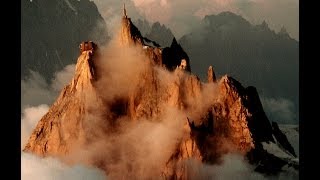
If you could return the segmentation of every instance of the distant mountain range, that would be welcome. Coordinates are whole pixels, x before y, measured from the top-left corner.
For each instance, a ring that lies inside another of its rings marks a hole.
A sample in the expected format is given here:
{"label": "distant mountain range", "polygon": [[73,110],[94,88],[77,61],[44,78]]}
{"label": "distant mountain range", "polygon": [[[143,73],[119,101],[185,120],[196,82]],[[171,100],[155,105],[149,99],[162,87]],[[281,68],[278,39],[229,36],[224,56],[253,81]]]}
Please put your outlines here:
{"label": "distant mountain range", "polygon": [[100,14],[94,2],[87,0],[49,0],[51,1],[35,0],[31,1],[27,0],[21,0],[21,77],[22,79],[28,76],[30,70],[39,72],[48,82],[56,71],[63,69],[66,65],[74,63],[79,55],[79,50],[72,48],[78,45],[83,41],[89,40],[93,40],[98,43],[102,43],[106,41],[107,37],[106,25],[104,20]]}
{"label": "distant mountain range", "polygon": [[139,19],[135,21],[134,22],[141,31],[142,35],[149,39],[151,39],[157,42],[160,46],[165,47],[169,47],[174,37],[174,36],[170,29],[163,24],[161,24],[158,22],[156,22],[151,25],[150,24],[148,21]]}
{"label": "distant mountain range", "polygon": [[[299,42],[289,36],[284,27],[277,33],[269,28],[265,21],[259,25],[253,25],[242,17],[231,12],[223,12],[217,15],[209,15],[204,17],[199,23],[193,31],[181,37],[178,41],[186,51],[190,58],[190,62],[192,67],[192,72],[196,74],[203,80],[206,76],[206,68],[210,65],[212,65],[218,77],[224,74],[230,75],[239,79],[246,85],[253,85],[258,88],[259,93],[262,97],[278,99],[286,99],[293,104],[293,111],[297,112],[296,117],[290,123],[298,123],[299,87]],[[170,29],[156,22],[152,26],[145,20],[137,20],[136,23],[138,28],[142,29],[149,38],[159,42],[168,42],[172,41],[172,37]],[[286,119],[279,119],[279,117],[271,117],[272,120],[287,124]]]}
{"label": "distant mountain range", "polygon": [[[191,71],[202,79],[206,78],[207,66],[212,65],[218,77],[224,74],[230,75],[240,80],[245,85],[254,85],[262,97],[283,98],[293,102],[294,106],[294,112],[298,112],[299,96],[299,42],[291,38],[284,28],[277,33],[270,29],[265,21],[259,25],[253,25],[240,16],[230,12],[224,12],[217,15],[208,15],[203,18],[192,32],[186,34],[177,40],[189,56],[192,67]],[[23,0],[22,4],[21,61],[21,78],[25,78],[30,70],[37,71],[49,81],[55,72],[69,64],[74,63],[79,53],[74,47],[82,41],[91,40],[101,44],[107,41],[106,25],[93,1],[85,0],[53,0],[49,2]],[[150,23],[145,20],[138,19],[133,21],[143,36],[156,42],[162,47],[169,47],[174,37],[170,29],[159,22]],[[283,123],[287,123],[282,120],[271,117],[271,120]],[[292,122],[298,122],[297,117]]]}
{"label": "distant mountain range", "polygon": [[[191,64],[193,68],[193,72],[203,78],[205,77],[205,68],[212,64],[218,76],[224,74],[228,74],[239,79],[245,84],[251,84],[257,87],[260,95],[264,97],[283,98],[287,99],[293,102],[295,112],[298,112],[299,96],[299,42],[290,37],[284,28],[278,33],[271,30],[265,22],[259,25],[253,25],[243,18],[230,12],[224,12],[217,15],[206,16],[199,24],[198,28],[180,38],[179,42],[189,55]],[[279,121],[277,118],[271,120]]]}

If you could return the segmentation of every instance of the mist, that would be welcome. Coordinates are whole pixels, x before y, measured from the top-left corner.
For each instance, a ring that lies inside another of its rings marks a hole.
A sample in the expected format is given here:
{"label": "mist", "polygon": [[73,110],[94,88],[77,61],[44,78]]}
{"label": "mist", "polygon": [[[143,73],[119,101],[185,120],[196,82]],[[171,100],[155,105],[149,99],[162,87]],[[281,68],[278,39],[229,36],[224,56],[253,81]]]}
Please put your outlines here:
{"label": "mist", "polygon": [[21,81],[21,108],[22,110],[26,108],[26,107],[37,106],[41,104],[44,104],[51,105],[62,89],[62,88],[70,82],[74,74],[75,66],[75,64],[70,64],[65,67],[60,71],[55,72],[53,78],[52,78],[50,83],[47,83],[47,82],[43,76],[37,72],[33,71],[30,70],[30,76],[22,80]]}
{"label": "mist", "polygon": [[26,107],[23,111],[21,121],[21,149],[23,149],[26,143],[32,132],[35,128],[39,120],[48,112],[49,108],[49,106],[45,104],[42,104],[42,105],[31,107]]}
{"label": "mist", "polygon": [[[94,85],[104,105],[100,110],[96,102],[91,102],[96,111],[89,111],[83,123],[85,127],[85,138],[79,137],[81,143],[76,144],[68,155],[55,159],[35,157],[22,153],[22,173],[27,179],[47,177],[53,177],[59,179],[82,179],[105,179],[105,174],[111,179],[159,179],[163,178],[161,174],[169,160],[179,147],[181,141],[189,137],[190,131],[186,128],[188,116],[192,119],[200,119],[199,115],[208,110],[218,93],[216,83],[205,84],[201,90],[192,89],[194,97],[188,98],[178,95],[182,92],[188,93],[187,83],[193,76],[178,69],[174,72],[170,72],[161,67],[154,66],[141,47],[125,47],[120,42],[121,37],[115,35],[111,41],[106,46],[101,48],[101,56],[97,62],[99,78]],[[242,155],[232,154],[227,156],[222,156],[222,164],[206,165],[191,159],[186,162],[188,176],[194,179],[204,178],[211,179],[230,179],[236,176],[242,179],[264,179],[261,175],[254,172],[254,168],[247,164]],[[57,74],[50,85],[43,82],[42,77],[36,74],[30,80],[21,82],[25,84],[24,93],[28,92],[31,97],[36,95],[31,93],[34,89],[48,95],[53,95],[63,87],[65,83],[69,82],[74,72],[74,66],[69,66]],[[114,102],[119,99],[125,99],[129,97],[136,92],[138,97],[145,98],[150,101],[138,106],[132,114],[126,112],[117,116],[113,114]],[[42,105],[24,111],[22,121],[29,124],[27,134],[34,128],[36,123],[42,115],[48,111],[48,106]],[[23,104],[33,106],[42,101],[35,101],[31,99]],[[187,110],[179,105],[180,100],[189,105]],[[44,104],[52,104],[49,97]],[[156,98],[163,101],[151,101]],[[35,169],[29,167],[30,162]],[[91,168],[93,166],[104,171]],[[153,84],[159,84],[155,88]],[[234,150],[229,150],[236,153]]]}
{"label": "mist", "polygon": [[299,117],[294,108],[294,103],[288,99],[282,98],[275,98],[261,97],[261,102],[266,113],[270,121],[274,121],[279,123],[280,124],[296,124],[298,121],[297,117]]}
{"label": "mist", "polygon": [[21,180],[60,180],[64,179],[73,180],[105,180],[107,179],[103,172],[96,168],[83,165],[69,166],[57,159],[52,157],[43,158],[27,153],[22,152],[21,155]]}
{"label": "mist", "polygon": [[282,27],[286,28],[291,37],[292,37],[299,41],[299,1],[295,0],[283,0],[279,1],[275,0],[206,0],[202,1],[168,0],[126,0],[121,2],[113,0],[110,1],[94,0],[98,8],[104,19],[108,22],[110,18],[112,19],[114,15],[121,15],[122,11],[122,2],[126,3],[127,11],[130,16],[134,19],[143,18],[153,23],[157,21],[165,25],[170,28],[178,39],[185,34],[191,31],[205,15],[217,14],[224,11],[230,11],[240,15],[254,24],[261,24],[264,20],[269,24],[270,28],[278,32]]}
{"label": "mist", "polygon": [[[80,143],[74,147],[69,155],[60,159],[69,166],[77,166],[80,164],[88,165],[93,165],[105,171],[111,179],[131,178],[148,179],[155,177],[161,178],[161,173],[171,155],[175,152],[182,138],[189,135],[183,128],[186,123],[187,113],[175,105],[176,97],[172,97],[172,104],[167,105],[164,101],[155,106],[151,104],[149,108],[157,108],[162,110],[154,116],[137,116],[136,121],[126,115],[118,117],[112,116],[112,102],[117,98],[128,97],[142,85],[148,85],[149,78],[153,78],[165,87],[159,91],[163,92],[176,83],[180,84],[191,75],[182,72],[178,75],[153,65],[148,57],[142,52],[142,48],[136,47],[122,47],[119,43],[119,37],[115,37],[106,47],[101,47],[101,60],[97,61],[98,65],[100,79],[94,84],[106,105],[100,114],[95,111],[90,111],[87,115],[84,123],[87,141],[84,145]],[[50,85],[41,82],[39,75],[26,82],[42,85],[40,89],[44,89],[48,92],[61,90],[64,85],[74,72],[74,66],[65,68],[62,72],[56,73],[55,77]],[[41,105],[39,106],[27,108],[22,115],[22,123],[28,124],[28,131],[24,133],[26,137],[30,136],[31,132],[35,127],[40,118],[48,111],[48,105]],[[40,164],[47,161],[46,159],[27,157],[32,159],[33,163]],[[197,111],[208,108],[207,102],[202,107],[200,102],[194,102],[199,105]],[[48,167],[44,166],[49,175],[52,171],[56,172],[56,166],[52,167]],[[208,89],[213,89],[209,86],[200,93],[207,93]],[[100,116],[104,111],[110,116]],[[33,170],[30,176],[37,176]],[[70,169],[61,174],[68,173],[68,171],[77,171]],[[68,175],[55,175],[59,177]],[[32,104],[30,101],[25,104]],[[93,104],[97,102],[88,102]]]}
{"label": "mist", "polygon": [[[104,105],[101,109],[95,105],[97,112],[89,113],[84,121],[85,133],[89,140],[80,143],[73,148],[71,153],[61,159],[68,164],[73,165],[81,164],[92,165],[104,170],[109,179],[164,179],[162,173],[165,169],[169,159],[177,150],[184,139],[188,139],[190,135],[190,128],[188,131],[187,117],[198,121],[212,104],[218,93],[217,85],[213,83],[204,83],[202,89],[197,90],[197,86],[187,87],[186,83],[196,77],[179,69],[172,72],[168,72],[165,68],[154,65],[139,46],[124,46],[121,42],[121,37],[115,35],[108,45],[101,49],[101,55],[97,61],[98,80],[94,84],[96,90]],[[238,156],[245,157],[238,154],[237,157],[223,158],[224,165],[207,166],[198,161],[191,160],[191,165],[187,163],[186,166],[192,166],[185,174],[196,179],[203,177],[217,178],[232,177],[236,174],[243,173],[243,179],[260,177],[245,161]],[[115,115],[114,102],[129,98],[133,94],[141,100],[133,114],[116,109],[120,115]],[[225,142],[222,151],[217,147],[216,153],[237,152]],[[178,94],[187,94],[190,87],[194,97],[186,98],[191,95],[182,96]],[[181,101],[187,103],[189,108],[185,109],[179,105]]]}
{"label": "mist", "polygon": [[[113,102],[119,99],[128,98],[133,93],[139,92],[139,88],[148,88],[151,77],[156,81],[161,79],[161,83],[166,84],[165,88],[158,91],[165,90],[171,83],[175,83],[178,79],[173,79],[174,74],[163,69],[157,69],[143,51],[142,47],[129,47],[123,46],[120,42],[121,37],[115,36],[106,47],[101,48],[101,55],[100,59],[97,63],[99,78],[95,84],[96,89],[105,104],[102,111],[105,112],[106,116],[100,116],[95,113],[90,114],[86,120],[86,136],[94,137],[94,141],[90,141],[84,145],[79,144],[70,155],[63,159],[70,164],[77,164],[79,163],[92,164],[104,170],[111,179],[126,179],[130,178],[137,179],[149,179],[153,177],[159,178],[167,161],[176,149],[178,144],[185,135],[183,128],[186,121],[186,113],[175,106],[175,104],[168,105],[164,102],[140,108],[158,108],[162,111],[152,116],[140,116],[137,111],[135,119],[126,114],[119,116],[113,116]],[[149,100],[153,99],[151,92]]]}
{"label": "mist", "polygon": [[269,179],[256,172],[254,172],[254,167],[245,161],[245,159],[242,155],[234,153],[235,154],[227,154],[222,157],[222,164],[212,165],[200,163],[192,159],[187,160],[185,163],[187,167],[188,171],[188,177],[190,180],[205,179],[232,180],[236,178],[236,179],[243,180],[251,180],[255,179],[260,180],[264,180]]}

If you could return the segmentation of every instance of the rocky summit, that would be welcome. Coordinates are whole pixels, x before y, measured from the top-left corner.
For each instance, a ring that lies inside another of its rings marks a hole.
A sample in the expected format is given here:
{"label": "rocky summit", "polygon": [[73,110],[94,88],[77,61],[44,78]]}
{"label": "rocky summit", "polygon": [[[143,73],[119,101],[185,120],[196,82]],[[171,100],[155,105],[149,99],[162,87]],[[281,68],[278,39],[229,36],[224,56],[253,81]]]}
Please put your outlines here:
{"label": "rocky summit", "polygon": [[[254,166],[256,171],[264,175],[270,175],[277,176],[286,167],[298,171],[299,163],[295,153],[286,136],[275,123],[271,124],[266,115],[261,104],[259,96],[255,87],[243,87],[239,81],[227,75],[217,78],[211,65],[208,69],[208,77],[207,82],[201,82],[197,76],[191,73],[190,61],[188,56],[174,38],[170,47],[161,48],[155,41],[144,38],[128,16],[124,8],[121,26],[118,36],[111,42],[109,47],[99,49],[94,42],[83,42],[80,46],[80,55],[77,61],[75,74],[70,83],[63,89],[55,102],[37,124],[23,151],[33,153],[43,157],[52,156],[59,158],[70,164],[79,162],[88,164],[104,170],[107,176],[112,179],[193,179],[193,175],[189,173],[190,169],[186,162],[191,159],[204,164],[212,165],[221,163],[223,155],[234,153],[242,155],[246,161]],[[282,155],[275,154],[270,146],[278,148]]]}

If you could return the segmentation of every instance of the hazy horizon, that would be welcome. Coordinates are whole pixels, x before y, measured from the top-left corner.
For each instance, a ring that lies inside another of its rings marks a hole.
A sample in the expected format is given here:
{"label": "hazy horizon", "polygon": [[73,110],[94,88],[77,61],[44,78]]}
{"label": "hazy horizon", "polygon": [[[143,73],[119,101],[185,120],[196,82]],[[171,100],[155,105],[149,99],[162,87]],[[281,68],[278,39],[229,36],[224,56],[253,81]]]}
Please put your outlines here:
{"label": "hazy horizon", "polygon": [[169,27],[177,39],[190,32],[205,15],[215,15],[225,11],[229,11],[239,15],[246,19],[252,24],[256,25],[266,21],[270,28],[278,33],[283,26],[292,38],[299,41],[299,1],[295,0],[282,0],[280,1],[274,0],[205,0],[200,2],[188,0],[178,0],[174,1],[170,0],[124,0],[120,1],[112,0],[108,1],[98,0],[93,0],[97,6],[100,13],[108,25],[112,25],[116,18],[121,16],[123,4],[125,2],[128,15],[133,19],[145,19],[152,23],[157,22],[157,21]]}

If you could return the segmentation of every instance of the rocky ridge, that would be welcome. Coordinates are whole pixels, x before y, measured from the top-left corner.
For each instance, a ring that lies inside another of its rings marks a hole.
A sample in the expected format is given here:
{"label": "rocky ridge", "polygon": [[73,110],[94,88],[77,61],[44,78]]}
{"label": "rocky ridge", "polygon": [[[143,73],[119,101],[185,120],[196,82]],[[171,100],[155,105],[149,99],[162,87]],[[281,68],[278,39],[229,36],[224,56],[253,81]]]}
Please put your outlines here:
{"label": "rocky ridge", "polygon": [[[245,155],[250,163],[256,165],[256,170],[266,174],[276,174],[280,172],[283,166],[288,165],[298,168],[298,164],[292,165],[291,159],[284,159],[271,154],[265,150],[263,144],[275,143],[274,135],[283,149],[291,153],[294,158],[294,153],[288,144],[285,135],[280,133],[280,128],[272,127],[264,112],[256,89],[251,86],[245,88],[235,79],[226,75],[217,80],[211,66],[208,71],[208,83],[201,82],[199,78],[191,73],[189,58],[174,38],[171,46],[163,49],[154,46],[148,45],[137,28],[133,24],[124,11],[119,41],[122,48],[134,47],[142,50],[148,60],[144,64],[144,68],[138,76],[137,82],[132,90],[126,94],[108,99],[104,98],[102,91],[98,86],[102,78],[112,78],[103,76],[104,72],[99,67],[100,55],[99,50],[94,48],[81,52],[77,62],[75,75],[70,84],[65,87],[56,101],[51,107],[49,111],[39,122],[23,151],[34,153],[43,156],[54,156],[63,157],[72,153],[82,146],[92,146],[99,136],[106,138],[116,133],[121,133],[121,126],[125,123],[140,121],[144,119],[151,121],[160,121],[167,107],[172,107],[184,113],[181,121],[183,125],[179,129],[183,135],[177,139],[174,148],[168,149],[169,153],[165,164],[160,164],[162,170],[160,174],[163,178],[188,179],[187,169],[184,164],[185,160],[192,158],[204,163],[211,164],[219,163],[223,155],[230,153],[239,153]],[[88,163],[105,170],[106,174],[116,179],[121,177],[112,174],[113,166],[108,159],[103,158]],[[164,80],[167,73],[172,77],[169,81]],[[95,122],[102,131],[97,131]],[[278,140],[280,136],[282,140]]]}

